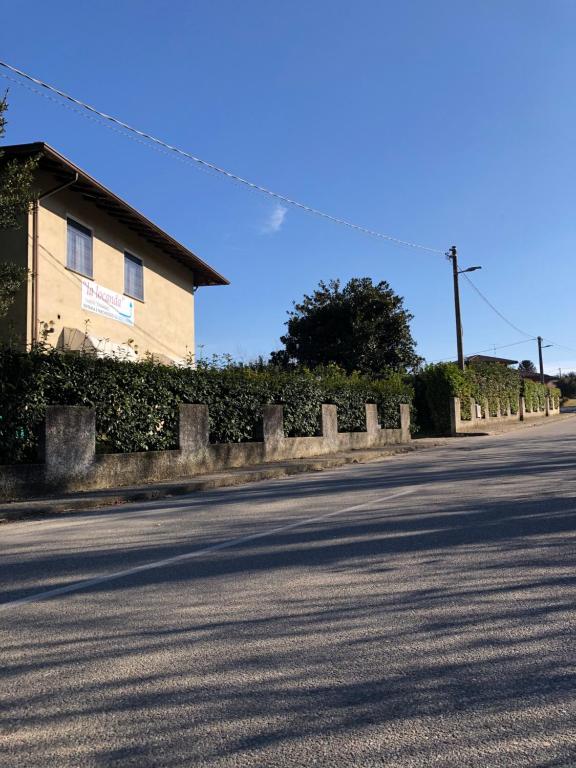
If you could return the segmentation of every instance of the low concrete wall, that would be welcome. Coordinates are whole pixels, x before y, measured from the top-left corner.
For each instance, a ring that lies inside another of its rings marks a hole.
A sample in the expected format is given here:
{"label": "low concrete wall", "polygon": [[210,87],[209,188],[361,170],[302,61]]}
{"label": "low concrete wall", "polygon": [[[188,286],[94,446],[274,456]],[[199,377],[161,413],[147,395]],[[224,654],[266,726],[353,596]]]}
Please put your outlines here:
{"label": "low concrete wall", "polygon": [[179,407],[179,449],[173,450],[118,454],[95,454],[95,414],[91,409],[78,406],[51,406],[47,409],[43,444],[44,464],[0,466],[0,499],[24,498],[40,493],[97,489],[179,479],[209,472],[291,459],[324,455],[345,450],[359,450],[410,442],[410,409],[408,405],[400,405],[401,429],[379,428],[376,404],[366,404],[366,432],[340,433],[338,429],[336,405],[322,405],[322,435],[318,437],[304,437],[286,438],[284,432],[283,405],[266,405],[263,410],[263,442],[228,444],[209,444],[208,406],[186,404]]}
{"label": "low concrete wall", "polygon": [[523,397],[519,398],[516,413],[512,413],[509,404],[504,410],[498,402],[496,416],[490,414],[488,400],[479,405],[474,398],[470,398],[470,419],[463,419],[461,415],[461,402],[460,398],[455,397],[450,399],[451,434],[454,435],[484,432],[512,422],[526,421],[560,414],[560,406],[555,407],[552,398],[547,397],[545,409],[537,411],[528,411]]}

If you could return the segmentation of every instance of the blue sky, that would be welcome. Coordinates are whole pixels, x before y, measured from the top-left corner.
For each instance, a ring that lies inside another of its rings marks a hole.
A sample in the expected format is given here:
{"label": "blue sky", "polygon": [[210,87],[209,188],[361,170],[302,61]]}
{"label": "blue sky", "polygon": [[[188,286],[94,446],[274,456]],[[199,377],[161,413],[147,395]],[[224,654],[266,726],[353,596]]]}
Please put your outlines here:
{"label": "blue sky", "polygon": [[[441,249],[457,244],[462,266],[481,264],[483,269],[472,276],[479,288],[519,328],[574,349],[574,283],[576,276],[576,186],[575,3],[569,0],[455,0],[263,2],[114,0],[17,3],[1,0],[1,58],[138,127],[261,184],[340,217],[395,236]],[[230,287],[200,289],[197,295],[197,341],[207,355],[217,351],[246,359],[278,348],[288,308],[322,279],[368,276],[389,281],[415,317],[412,327],[420,354],[432,361],[456,354],[450,264],[440,255],[394,246],[295,210],[127,138],[10,82],[9,143],[46,140],[174,235],[231,280]],[[466,353],[521,342],[525,337],[504,323],[465,283],[461,285]],[[555,346],[545,350],[546,370],[576,369],[576,351]],[[514,359],[537,359],[535,341],[498,350]]]}

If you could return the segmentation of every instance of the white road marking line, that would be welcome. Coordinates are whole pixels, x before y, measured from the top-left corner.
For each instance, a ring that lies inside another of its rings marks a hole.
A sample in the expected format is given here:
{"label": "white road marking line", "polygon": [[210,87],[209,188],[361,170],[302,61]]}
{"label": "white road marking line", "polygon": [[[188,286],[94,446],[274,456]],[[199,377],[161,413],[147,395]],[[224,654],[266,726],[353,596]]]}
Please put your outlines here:
{"label": "white road marking line", "polygon": [[136,574],[161,568],[170,565],[187,561],[209,553],[229,548],[323,520],[335,516],[367,507],[413,493],[416,488],[409,487],[388,495],[355,505],[313,517],[304,519],[257,533],[221,542],[208,547],[161,560],[148,563],[128,569],[107,574],[31,595],[27,597],[7,602],[0,605],[0,611],[82,590],[107,582],[131,576]]}

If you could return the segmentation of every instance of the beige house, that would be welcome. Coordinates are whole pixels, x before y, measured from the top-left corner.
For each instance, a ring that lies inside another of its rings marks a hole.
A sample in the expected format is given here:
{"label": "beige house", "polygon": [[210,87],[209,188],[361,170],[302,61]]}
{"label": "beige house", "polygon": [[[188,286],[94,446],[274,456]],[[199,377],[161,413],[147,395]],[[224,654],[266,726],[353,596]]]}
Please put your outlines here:
{"label": "beige house", "polygon": [[190,251],[101,184],[45,143],[2,147],[2,162],[15,158],[40,157],[35,186],[38,191],[37,201],[19,230],[0,231],[0,262],[12,262],[27,266],[30,277],[26,287],[22,289],[7,318],[0,321],[0,339],[10,338],[28,347],[35,342],[44,341],[57,348],[92,351],[100,356],[114,356],[138,360],[153,355],[158,361],[180,363],[193,360],[195,347],[194,294],[199,286],[226,285],[228,281]]}

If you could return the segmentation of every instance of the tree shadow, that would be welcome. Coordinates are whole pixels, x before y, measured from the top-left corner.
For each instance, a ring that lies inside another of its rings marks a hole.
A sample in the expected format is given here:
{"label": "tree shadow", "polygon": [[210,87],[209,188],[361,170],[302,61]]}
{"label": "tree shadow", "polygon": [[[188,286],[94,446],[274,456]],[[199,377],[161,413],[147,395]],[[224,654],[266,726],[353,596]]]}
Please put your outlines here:
{"label": "tree shadow", "polygon": [[[428,490],[338,517],[279,532],[223,551],[92,587],[87,591],[4,615],[1,700],[7,766],[162,766],[383,765],[395,767],[512,765],[527,768],[568,767],[573,751],[576,566],[576,484],[567,470],[573,463],[567,452],[575,441],[568,438],[564,445],[530,452],[530,467],[523,449],[506,462],[505,446],[493,448],[478,467],[463,452],[450,465],[432,466],[424,460],[365,467],[361,475],[302,480],[205,495],[191,506],[217,504],[232,512],[234,503],[267,504],[285,494],[287,501],[312,493],[325,510],[355,490],[376,494],[405,484]],[[31,571],[58,577],[50,587],[68,584],[88,563],[103,573],[190,552],[190,539],[171,534],[162,542],[137,535],[113,549],[89,542],[88,552],[77,552],[58,544],[28,561],[11,560],[13,587],[4,583],[4,601],[28,593],[19,584]],[[254,520],[231,516],[225,530],[217,527],[202,534],[205,544],[253,532]],[[491,495],[446,492],[467,484],[476,491],[485,482]],[[507,482],[522,488],[523,497],[504,495]],[[192,502],[180,500],[169,507],[185,510]]]}

